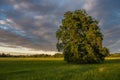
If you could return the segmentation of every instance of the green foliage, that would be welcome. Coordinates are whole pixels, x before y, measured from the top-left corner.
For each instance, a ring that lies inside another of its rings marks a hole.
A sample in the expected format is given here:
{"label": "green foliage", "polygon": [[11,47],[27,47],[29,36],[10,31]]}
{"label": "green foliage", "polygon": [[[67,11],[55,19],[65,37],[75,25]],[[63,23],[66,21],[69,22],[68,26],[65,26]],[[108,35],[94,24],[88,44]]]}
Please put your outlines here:
{"label": "green foliage", "polygon": [[61,25],[57,31],[56,34],[56,36],[58,40],[57,47],[58,51],[62,50],[64,54],[64,57],[65,61],[73,63],[98,63],[104,60],[104,57],[108,55],[109,54],[109,50],[106,48],[102,46],[103,35],[102,34],[98,25],[98,21],[94,19],[90,16],[87,14],[85,10],[78,10],[74,11],[69,11],[64,14],[64,18]]}
{"label": "green foliage", "polygon": [[10,59],[8,58],[3,60],[2,61],[0,57],[0,80],[120,80],[120,59],[108,60],[101,64],[89,64],[81,65],[71,64],[67,64],[62,60],[36,60],[36,58],[35,58],[32,60],[25,60],[28,58],[22,58],[22,60],[20,60],[17,58],[11,60],[11,57]]}

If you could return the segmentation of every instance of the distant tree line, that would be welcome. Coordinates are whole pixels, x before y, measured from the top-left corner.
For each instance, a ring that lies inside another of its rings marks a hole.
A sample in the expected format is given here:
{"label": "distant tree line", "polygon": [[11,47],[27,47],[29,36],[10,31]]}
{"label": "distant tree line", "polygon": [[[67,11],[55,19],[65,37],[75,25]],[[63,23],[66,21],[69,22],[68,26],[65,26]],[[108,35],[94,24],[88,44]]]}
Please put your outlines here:
{"label": "distant tree line", "polygon": [[[0,57],[29,57],[42,58],[47,58],[51,57],[51,58],[55,57],[53,58],[59,58],[64,57],[64,55],[60,53],[57,53],[53,55],[47,54],[41,54],[27,55],[13,55],[5,53],[0,53]],[[120,53],[112,53],[107,56],[108,57],[120,57]]]}
{"label": "distant tree line", "polygon": [[120,53],[111,53],[113,54],[109,54],[108,57],[120,57]]}
{"label": "distant tree line", "polygon": [[53,54],[55,55],[45,54],[39,54],[27,55],[13,55],[4,53],[0,53],[0,57],[29,57],[42,58],[51,58],[49,57],[54,58],[59,58],[63,57],[63,54],[59,53]]}

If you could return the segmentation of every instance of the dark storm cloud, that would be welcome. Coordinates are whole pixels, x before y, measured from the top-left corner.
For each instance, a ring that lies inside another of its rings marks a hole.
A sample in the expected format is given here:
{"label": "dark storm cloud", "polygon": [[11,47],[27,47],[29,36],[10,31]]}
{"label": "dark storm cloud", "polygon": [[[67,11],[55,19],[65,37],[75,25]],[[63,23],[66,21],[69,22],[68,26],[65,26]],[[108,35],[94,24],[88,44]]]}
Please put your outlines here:
{"label": "dark storm cloud", "polygon": [[[35,2],[33,3],[29,1],[23,0],[10,0],[10,1],[9,5],[10,4],[12,5],[13,9],[12,11],[8,11],[4,10],[3,13],[5,13],[8,19],[9,19],[13,22],[12,23],[8,23],[14,28],[20,29],[20,30],[25,32],[25,35],[23,36],[18,35],[13,37],[12,35],[8,34],[7,35],[11,37],[6,37],[10,45],[11,44],[15,44],[26,47],[29,47],[37,49],[49,49],[47,50],[51,49],[51,45],[53,48],[52,50],[55,50],[55,44],[52,43],[56,43],[55,36],[55,30],[57,29],[56,24],[58,22],[51,22],[54,21],[57,17],[56,18],[54,13],[54,17],[52,12],[54,12],[55,8],[57,9],[57,5],[55,3],[49,2],[45,3],[45,1],[40,0],[40,2],[39,4]],[[10,40],[15,38],[18,39],[16,42],[12,42],[12,40]],[[12,30],[10,29],[6,31],[10,32]],[[15,30],[14,32],[17,32],[19,34],[21,33]],[[27,43],[31,43],[29,45],[31,44],[31,46],[26,46],[29,44]],[[8,4],[7,2],[6,5]],[[26,43],[21,43],[24,42]],[[51,17],[52,15],[53,17]],[[8,25],[7,27],[9,27]],[[27,36],[26,34],[27,32]],[[3,40],[2,42],[4,42]],[[7,42],[6,40],[5,42]],[[52,4],[49,4],[50,3]],[[16,38],[17,37],[19,38]]]}
{"label": "dark storm cloud", "polygon": [[52,50],[56,50],[56,42],[55,33],[59,26],[63,17],[63,15],[66,11],[80,9],[85,8],[88,12],[91,15],[95,18],[100,21],[101,32],[102,31],[104,35],[104,42],[103,40],[104,46],[105,46],[109,47],[112,52],[114,52],[114,50],[119,51],[118,47],[120,43],[119,44],[120,36],[117,34],[120,34],[120,22],[119,24],[120,18],[120,9],[119,5],[120,1],[118,0],[73,0],[28,0],[0,0],[0,42],[2,43],[6,43],[12,45],[21,46],[35,49]]}
{"label": "dark storm cloud", "polygon": [[[70,6],[73,1],[72,2],[68,1],[65,2],[64,0],[60,1],[58,0],[54,1],[50,0],[26,0],[9,0],[9,1],[5,3],[4,1],[4,5],[9,5],[7,4],[11,5],[12,9],[10,10],[3,10],[3,13],[6,14],[6,18],[8,18],[11,22],[8,23],[12,26],[12,27],[17,29],[19,31],[14,30],[13,32],[17,32],[18,35],[13,37],[11,37],[13,40],[16,37],[20,37],[15,39],[20,39],[20,42],[14,42],[15,44],[20,45],[26,47],[27,44],[22,43],[22,41],[27,43],[31,43],[31,46],[27,46],[30,47],[35,47],[35,49],[41,49],[56,50],[55,47],[56,42],[55,33],[61,21],[60,21],[65,11],[74,9],[76,5],[72,6],[68,8],[68,6]],[[9,44],[13,44],[12,40],[10,39],[10,40],[8,39]],[[20,31],[26,32],[21,34]],[[77,4],[78,0],[76,0],[75,4]],[[9,31],[10,33],[10,29],[6,31]],[[23,35],[25,36],[20,36]],[[11,36],[10,34],[9,36]]]}

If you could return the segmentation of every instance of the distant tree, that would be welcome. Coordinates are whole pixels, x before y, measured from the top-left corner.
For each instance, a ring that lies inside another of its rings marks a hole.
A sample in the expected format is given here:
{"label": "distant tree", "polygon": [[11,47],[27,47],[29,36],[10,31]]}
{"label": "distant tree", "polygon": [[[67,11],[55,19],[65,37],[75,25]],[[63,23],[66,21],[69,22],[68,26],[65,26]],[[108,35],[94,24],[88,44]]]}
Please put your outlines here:
{"label": "distant tree", "polygon": [[11,57],[11,55],[9,54],[2,53],[1,52],[0,57]]}
{"label": "distant tree", "polygon": [[107,56],[109,57],[120,57],[120,53],[112,53]]}
{"label": "distant tree", "polygon": [[64,18],[61,25],[57,31],[56,34],[57,40],[58,38],[57,47],[58,51],[63,51],[65,61],[73,63],[81,63],[79,64],[88,63],[98,63],[104,60],[105,56],[107,56],[109,54],[109,50],[106,48],[102,46],[103,35],[102,34],[98,25],[98,21],[94,19],[90,16],[89,16],[85,10],[76,10],[74,11],[69,11],[64,14]]}
{"label": "distant tree", "polygon": [[61,53],[57,53],[52,56],[58,58],[60,57],[63,57],[63,54]]}

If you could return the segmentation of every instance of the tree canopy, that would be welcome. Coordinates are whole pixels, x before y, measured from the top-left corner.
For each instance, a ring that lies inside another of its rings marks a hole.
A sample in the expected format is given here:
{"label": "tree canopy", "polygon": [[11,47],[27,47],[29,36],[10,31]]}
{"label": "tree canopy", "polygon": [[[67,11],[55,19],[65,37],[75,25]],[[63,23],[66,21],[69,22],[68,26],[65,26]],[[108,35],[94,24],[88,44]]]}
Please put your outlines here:
{"label": "tree canopy", "polygon": [[64,14],[64,18],[62,19],[62,23],[59,28],[56,32],[56,38],[58,39],[57,46],[58,51],[63,51],[64,56],[64,60],[71,63],[76,63],[80,64],[89,63],[98,63],[104,60],[105,56],[107,56],[109,54],[109,50],[105,47],[102,46],[103,35],[102,34],[98,25],[98,21],[90,16],[89,16],[85,10],[77,10],[73,11],[69,11]]}

